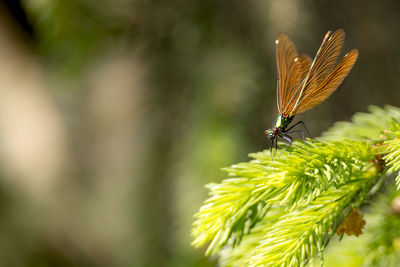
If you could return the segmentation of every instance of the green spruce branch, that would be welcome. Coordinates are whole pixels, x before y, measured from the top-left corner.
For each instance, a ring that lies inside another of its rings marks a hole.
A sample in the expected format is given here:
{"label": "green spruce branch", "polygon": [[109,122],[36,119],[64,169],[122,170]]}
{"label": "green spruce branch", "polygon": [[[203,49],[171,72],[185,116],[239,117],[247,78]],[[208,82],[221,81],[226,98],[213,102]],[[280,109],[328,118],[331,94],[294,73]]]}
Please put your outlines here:
{"label": "green spruce branch", "polygon": [[400,173],[397,173],[400,169],[400,124],[397,120],[393,119],[391,123],[391,129],[385,132],[385,136],[389,140],[385,140],[383,144],[378,151],[384,155],[383,159],[388,167],[387,173],[391,174],[397,172],[396,183],[398,189],[400,189]]}
{"label": "green spruce branch", "polygon": [[370,214],[370,224],[368,228],[366,245],[363,250],[364,262],[364,266],[399,266],[400,260],[400,208],[399,204],[400,198],[400,192],[391,188],[386,194],[382,194],[372,206]]}
{"label": "green spruce branch", "polygon": [[364,234],[358,238],[343,238],[339,245],[336,239],[324,254],[326,259],[325,264],[328,267],[344,266],[387,267],[399,267],[400,257],[400,193],[392,184],[386,184],[387,189],[376,197],[374,198],[372,204],[366,209],[365,219],[367,222]]}
{"label": "green spruce branch", "polygon": [[[388,173],[397,172],[400,167],[400,146],[399,142],[400,128],[396,120],[400,119],[400,109],[393,107],[381,108],[371,107],[371,113],[356,114],[351,122],[337,124],[319,139],[306,142],[307,151],[299,140],[272,161],[268,150],[251,154],[252,161],[231,166],[223,169],[231,177],[218,184],[209,184],[210,196],[195,216],[196,220],[193,226],[192,234],[194,238],[193,245],[197,247],[208,244],[207,255],[219,253],[221,266],[301,266],[310,263],[317,253],[322,258],[322,253],[339,226],[352,209],[356,209],[366,202],[379,188]],[[384,162],[390,167],[384,169]]]}

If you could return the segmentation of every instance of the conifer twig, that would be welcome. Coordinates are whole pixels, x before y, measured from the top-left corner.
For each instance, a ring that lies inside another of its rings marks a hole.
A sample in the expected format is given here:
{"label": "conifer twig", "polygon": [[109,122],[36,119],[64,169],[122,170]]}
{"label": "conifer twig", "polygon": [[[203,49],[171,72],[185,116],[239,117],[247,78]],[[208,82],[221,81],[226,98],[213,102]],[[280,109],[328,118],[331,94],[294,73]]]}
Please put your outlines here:
{"label": "conifer twig", "polygon": [[[308,264],[316,253],[320,256],[341,223],[352,210],[359,207],[376,192],[383,183],[387,173],[398,171],[400,167],[400,126],[395,123],[396,119],[400,119],[400,109],[393,107],[380,108],[372,107],[370,114],[357,114],[351,123],[337,124],[320,139],[306,142],[307,151],[305,151],[302,142],[296,142],[279,157],[272,161],[268,150],[252,154],[253,161],[238,164],[223,169],[231,177],[218,184],[209,184],[210,196],[195,216],[196,220],[193,226],[192,234],[194,238],[193,245],[198,247],[209,243],[207,255],[220,253],[222,266],[300,266]],[[381,139],[384,132],[387,139]],[[389,168],[385,168],[385,160]]]}

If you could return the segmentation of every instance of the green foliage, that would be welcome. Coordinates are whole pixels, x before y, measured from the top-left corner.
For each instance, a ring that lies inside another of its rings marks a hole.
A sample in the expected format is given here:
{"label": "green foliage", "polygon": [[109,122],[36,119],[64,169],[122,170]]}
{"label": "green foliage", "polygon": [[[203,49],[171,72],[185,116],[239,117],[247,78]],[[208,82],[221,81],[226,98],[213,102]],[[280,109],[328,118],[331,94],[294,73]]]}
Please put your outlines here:
{"label": "green foliage", "polygon": [[400,211],[399,207],[400,197],[400,192],[394,188],[392,183],[388,183],[385,192],[381,192],[374,200],[372,204],[366,210],[365,218],[367,222],[365,232],[360,238],[349,238],[343,239],[340,243],[334,242],[327,250],[325,254],[326,259],[325,264],[327,267],[334,266],[359,266],[378,267],[382,266],[389,267],[395,267],[399,266],[400,258]]}
{"label": "green foliage", "polygon": [[[276,159],[272,160],[268,150],[252,154],[252,161],[235,165],[224,169],[231,177],[218,184],[209,184],[210,196],[197,214],[192,233],[194,238],[193,245],[198,247],[209,243],[206,255],[219,253],[221,266],[302,266],[311,262],[314,255],[318,254],[323,257],[322,253],[339,226],[351,210],[359,207],[376,192],[385,180],[387,173],[397,171],[400,165],[399,124],[393,123],[394,119],[400,118],[400,109],[393,107],[380,108],[372,107],[369,114],[356,114],[351,123],[338,123],[318,141],[306,141],[306,151],[302,142],[298,141],[284,152],[278,150]],[[390,168],[385,170],[382,156]]]}
{"label": "green foliage", "polygon": [[391,189],[386,194],[382,194],[378,200],[372,205],[370,225],[367,234],[367,244],[364,249],[364,266],[398,266],[400,259],[400,208],[397,203],[397,207],[393,207],[395,202],[399,203],[400,192]]}
{"label": "green foliage", "polygon": [[[225,169],[233,178],[225,180],[220,184],[212,184],[208,186],[211,196],[196,216],[198,219],[195,223],[193,233],[195,237],[194,245],[199,246],[211,241],[207,252],[211,254],[217,252],[230,241],[230,245],[234,246],[240,242],[244,234],[248,233],[270,208],[280,207],[285,212],[271,228],[279,231],[269,231],[266,240],[276,240],[275,249],[284,251],[288,248],[278,246],[280,244],[298,247],[303,251],[301,256],[297,254],[298,250],[293,250],[294,255],[288,255],[287,260],[298,262],[303,260],[306,255],[313,254],[314,246],[323,247],[326,238],[324,233],[319,241],[313,239],[313,234],[325,232],[332,226],[331,221],[337,223],[349,203],[366,196],[359,191],[367,184],[372,185],[378,176],[371,161],[375,156],[364,142],[347,141],[343,142],[307,142],[307,152],[299,141],[296,146],[292,147],[279,158],[272,161],[268,151],[249,155],[255,159],[248,163],[242,163]],[[254,260],[260,262],[271,259],[271,255],[267,254],[263,255],[266,250],[265,245],[256,248]],[[291,243],[278,243],[281,239],[297,241],[295,246]],[[301,224],[301,228],[294,232],[291,226]],[[304,236],[306,228],[310,234]],[[274,249],[271,253],[278,255]],[[283,260],[280,256],[276,260]]]}
{"label": "green foliage", "polygon": [[35,1],[29,0],[25,3],[29,12],[31,22],[33,22],[38,41],[38,52],[46,56],[52,67],[57,66],[62,71],[67,74],[80,74],[81,72],[93,57],[97,53],[105,48],[111,38],[117,36],[118,28],[114,28],[116,23],[110,25],[106,23],[110,16],[106,17],[107,11],[111,10],[108,6],[107,1],[101,1],[102,9],[98,8],[100,2],[92,1],[73,0],[67,1]]}
{"label": "green foliage", "polygon": [[[391,130],[386,132],[386,136],[388,137],[388,140],[385,140],[383,144],[379,151],[384,155],[383,160],[385,160],[386,164],[389,168],[387,172],[392,173],[398,172],[400,169],[400,125],[397,121],[393,120],[391,124]],[[396,180],[397,188],[400,189],[400,173],[397,174]]]}
{"label": "green foliage", "polygon": [[373,141],[379,139],[384,130],[390,129],[392,119],[400,120],[400,109],[397,107],[389,106],[385,106],[385,108],[382,108],[374,106],[370,106],[368,109],[371,113],[356,113],[352,118],[352,122],[338,122],[326,132],[322,134],[321,140],[340,140],[344,138],[352,140],[367,141]]}

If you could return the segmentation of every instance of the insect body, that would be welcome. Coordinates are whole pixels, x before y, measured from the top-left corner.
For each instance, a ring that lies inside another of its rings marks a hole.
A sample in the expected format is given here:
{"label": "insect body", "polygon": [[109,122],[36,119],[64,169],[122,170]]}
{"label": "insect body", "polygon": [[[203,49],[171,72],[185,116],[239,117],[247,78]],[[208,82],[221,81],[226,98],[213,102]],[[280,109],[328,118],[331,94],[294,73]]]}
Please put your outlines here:
{"label": "insect body", "polygon": [[294,127],[301,124],[308,131],[304,124],[301,120],[289,128],[289,126],[296,115],[304,112],[318,105],[329,97],[337,88],[342,82],[352,68],[358,57],[358,52],[355,48],[347,54],[337,63],[340,54],[343,46],[345,34],[343,30],[339,29],[333,33],[330,30],[325,36],[322,43],[313,60],[305,54],[299,55],[292,41],[284,34],[280,34],[276,41],[276,53],[278,74],[277,97],[277,103],[279,114],[272,129],[264,131],[266,135],[271,141],[271,158],[272,156],[272,149],[275,144],[275,152],[277,148],[277,137],[287,140],[291,144],[293,138],[287,134],[298,132],[302,134],[304,140],[304,135],[303,131],[292,131]]}
{"label": "insect body", "polygon": [[293,120],[294,118],[294,116],[288,117],[284,117],[283,115],[279,114],[276,119],[275,124],[272,130],[267,130],[266,132],[267,136],[271,138],[280,134],[282,134],[286,132],[286,129]]}

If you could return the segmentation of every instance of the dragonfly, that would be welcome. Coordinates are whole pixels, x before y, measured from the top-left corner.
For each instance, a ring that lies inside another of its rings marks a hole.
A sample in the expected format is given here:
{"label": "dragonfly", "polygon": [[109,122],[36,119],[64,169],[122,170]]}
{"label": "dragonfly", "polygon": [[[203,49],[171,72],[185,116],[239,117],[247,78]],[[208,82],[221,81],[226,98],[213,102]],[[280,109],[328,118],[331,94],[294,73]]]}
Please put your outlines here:
{"label": "dragonfly", "polygon": [[[293,129],[297,126],[302,125],[310,136],[309,131],[302,120],[290,126],[295,116],[317,106],[327,99],[338,87],[343,81],[353,67],[358,57],[358,50],[354,49],[349,52],[338,62],[343,47],[345,36],[345,32],[341,29],[334,32],[328,30],[313,60],[308,56],[304,54],[299,55],[294,44],[286,34],[281,33],[275,41],[276,47],[276,55],[278,76],[277,87],[277,106],[279,114],[272,129],[266,130],[265,134],[271,141],[270,153],[272,160],[278,148],[278,137],[287,141],[291,146],[293,139],[289,134],[297,133],[301,133],[305,145],[305,139],[303,131]],[[275,152],[272,154],[273,147],[275,147]]]}

